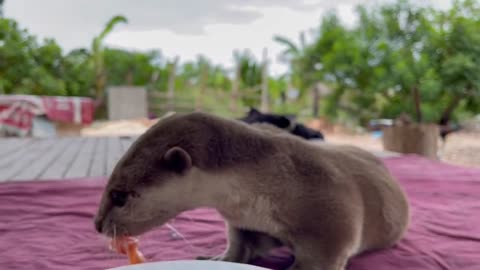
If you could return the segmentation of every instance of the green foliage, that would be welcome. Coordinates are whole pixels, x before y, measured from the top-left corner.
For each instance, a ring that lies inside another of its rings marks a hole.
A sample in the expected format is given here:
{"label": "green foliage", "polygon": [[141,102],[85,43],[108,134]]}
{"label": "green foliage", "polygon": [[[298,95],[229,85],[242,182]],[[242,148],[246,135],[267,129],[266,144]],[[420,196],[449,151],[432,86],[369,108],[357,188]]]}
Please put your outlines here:
{"label": "green foliage", "polygon": [[94,75],[93,68],[90,61],[90,55],[88,51],[84,49],[75,49],[70,52],[64,56],[62,61],[64,66],[63,73],[63,79],[65,83],[67,91],[66,91],[65,95],[72,96],[89,96],[92,94],[91,90],[93,87]]}
{"label": "green foliage", "polygon": [[281,44],[285,47],[284,51],[281,54],[282,60],[290,66],[290,71],[288,75],[291,85],[295,87],[301,91],[301,95],[303,95],[307,89],[306,88],[304,83],[306,80],[306,78],[302,76],[301,68],[302,60],[305,51],[306,41],[305,33],[301,31],[299,39],[299,45],[297,45],[292,41],[287,38],[280,36],[274,36],[274,41]]}
{"label": "green foliage", "polygon": [[68,90],[63,78],[63,73],[66,68],[63,62],[62,53],[61,49],[54,40],[46,40],[42,43],[38,43],[35,37],[28,34],[26,30],[20,29],[17,23],[11,19],[0,18],[0,93],[12,94],[10,93],[28,94],[59,95],[66,94]]}
{"label": "green foliage", "polygon": [[241,88],[253,88],[257,87],[261,84],[262,78],[262,66],[248,50],[243,52],[239,53],[238,52],[234,55],[236,63],[240,66],[240,80]]}
{"label": "green foliage", "polygon": [[222,67],[217,65],[213,65],[207,58],[203,56],[199,56],[195,61],[190,61],[183,64],[177,77],[177,81],[176,86],[177,89],[189,89],[201,87],[208,88],[226,90],[230,90],[231,86],[231,81],[227,75],[227,71]]}
{"label": "green foliage", "polygon": [[129,85],[142,86],[150,84],[155,73],[158,72],[162,73],[162,67],[155,64],[162,60],[159,52],[153,51],[145,53],[137,52],[131,52],[123,50],[106,48],[104,51],[104,63],[106,72],[107,82],[108,85]]}
{"label": "green foliage", "polygon": [[405,0],[399,0],[398,2],[378,7],[357,7],[358,23],[353,29],[343,25],[334,12],[324,17],[313,42],[307,45],[302,58],[296,61],[301,62],[301,73],[307,86],[319,81],[327,82],[332,88],[332,92],[323,105],[323,113],[330,117],[336,118],[342,110],[362,124],[373,117],[395,117],[405,111],[420,120],[437,122],[442,118],[453,119],[455,110],[469,110],[473,113],[479,113],[480,69],[480,10],[477,1],[457,1],[451,10],[441,11],[419,6]]}
{"label": "green foliage", "polygon": [[[268,77],[268,85],[272,109],[277,112],[302,114],[309,111],[311,91],[315,84],[322,82],[331,88],[331,93],[320,102],[320,110],[323,115],[333,119],[352,120],[362,124],[373,118],[396,117],[405,111],[420,121],[437,122],[442,119],[465,117],[480,112],[480,24],[480,3],[474,0],[455,1],[452,8],[445,11],[422,6],[403,0],[381,6],[358,6],[357,11],[358,23],[352,27],[344,26],[334,11],[325,15],[308,43],[304,33],[300,33],[298,40],[293,41],[281,36],[275,36],[273,40],[283,45],[282,60],[289,65],[288,73],[278,78]],[[128,22],[124,16],[114,16],[86,50],[82,48],[65,53],[55,41],[50,39],[39,41],[13,20],[0,17],[0,93],[14,94],[61,95],[103,97],[105,88],[110,85],[144,85],[154,91],[166,91],[173,62],[156,51],[141,52],[103,47],[104,39],[117,25]],[[222,113],[239,106],[259,106],[262,78],[262,64],[248,51],[234,53],[235,64],[239,65],[238,82],[238,93],[232,94],[235,73],[211,62],[204,56],[176,66],[175,95],[198,101],[200,96],[206,106],[217,106]],[[300,89],[300,97],[294,102],[284,98],[288,88]],[[209,94],[222,96],[221,101]]]}

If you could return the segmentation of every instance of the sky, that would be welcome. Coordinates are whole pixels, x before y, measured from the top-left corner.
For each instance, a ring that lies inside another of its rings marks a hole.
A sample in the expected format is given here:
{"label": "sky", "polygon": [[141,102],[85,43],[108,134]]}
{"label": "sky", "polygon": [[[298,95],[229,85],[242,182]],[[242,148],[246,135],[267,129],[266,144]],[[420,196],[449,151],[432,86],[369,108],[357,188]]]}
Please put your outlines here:
{"label": "sky", "polygon": [[[282,50],[282,46],[273,41],[273,36],[279,34],[297,42],[301,31],[308,33],[319,25],[322,14],[334,8],[345,23],[351,25],[355,24],[354,7],[359,4],[378,4],[389,0],[214,0],[84,0],[80,1],[66,0],[5,0],[4,9],[5,16],[16,19],[21,25],[40,38],[53,37],[66,50],[89,46],[93,37],[100,32],[107,21],[115,15],[120,14],[128,18],[129,24],[117,26],[105,41],[108,46],[136,50],[158,49],[168,58],[179,56],[181,61],[193,60],[198,54],[203,54],[217,64],[221,64],[228,68],[233,67],[233,51],[248,49],[260,60],[263,49],[267,48],[270,61],[270,72],[275,75],[285,72],[286,66],[279,61],[278,56]],[[448,7],[449,0],[420,0],[441,8]]]}

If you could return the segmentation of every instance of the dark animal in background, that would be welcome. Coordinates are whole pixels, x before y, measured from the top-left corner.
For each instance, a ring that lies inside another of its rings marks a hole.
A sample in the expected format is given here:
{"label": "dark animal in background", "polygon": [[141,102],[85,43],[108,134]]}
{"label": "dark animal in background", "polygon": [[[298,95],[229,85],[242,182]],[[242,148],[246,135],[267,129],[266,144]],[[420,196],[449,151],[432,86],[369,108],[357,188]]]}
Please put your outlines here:
{"label": "dark animal in background", "polygon": [[324,135],[320,132],[316,130],[309,128],[302,124],[295,121],[295,117],[291,115],[284,115],[263,113],[252,107],[245,118],[238,119],[249,124],[260,123],[267,123],[288,131],[292,134],[303,138],[309,140],[313,140],[315,139],[320,140],[324,140]]}
{"label": "dark animal in background", "polygon": [[443,143],[444,144],[445,144],[447,136],[451,133],[453,133],[462,130],[462,128],[460,125],[453,123],[451,123],[450,119],[447,117],[442,117],[438,123],[440,130],[440,137]]}

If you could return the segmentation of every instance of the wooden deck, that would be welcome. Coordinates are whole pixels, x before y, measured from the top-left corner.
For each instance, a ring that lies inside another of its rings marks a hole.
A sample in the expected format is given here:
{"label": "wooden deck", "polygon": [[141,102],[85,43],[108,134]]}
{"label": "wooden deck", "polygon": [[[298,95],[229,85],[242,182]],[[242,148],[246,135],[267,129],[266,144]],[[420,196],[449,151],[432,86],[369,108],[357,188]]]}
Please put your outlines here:
{"label": "wooden deck", "polygon": [[19,139],[15,138],[9,139],[0,139],[0,181],[45,180],[80,178],[89,177],[108,176],[119,159],[131,145],[136,138],[132,137],[66,137],[64,138],[32,139]]}
{"label": "wooden deck", "polygon": [[[0,139],[0,182],[11,181],[69,179],[91,177],[104,177],[109,175],[117,162],[130,146],[137,137],[66,137],[62,138],[34,139],[33,138],[25,139],[11,138],[13,139]],[[387,152],[375,152],[379,156],[393,156],[398,154]]]}

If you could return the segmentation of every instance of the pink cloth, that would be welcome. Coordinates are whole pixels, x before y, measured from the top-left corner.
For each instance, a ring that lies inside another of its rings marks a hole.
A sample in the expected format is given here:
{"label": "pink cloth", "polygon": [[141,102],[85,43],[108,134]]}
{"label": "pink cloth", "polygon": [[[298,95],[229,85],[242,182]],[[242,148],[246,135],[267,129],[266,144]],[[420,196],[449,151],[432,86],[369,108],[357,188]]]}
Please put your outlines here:
{"label": "pink cloth", "polygon": [[93,99],[82,97],[60,97],[40,96],[18,95],[0,95],[0,129],[5,129],[12,133],[24,136],[29,132],[32,126],[32,119],[37,115],[46,115],[49,120],[61,122],[81,124],[89,124],[93,121],[94,107]]}
{"label": "pink cloth", "polygon": [[[106,239],[95,232],[92,221],[104,182],[103,178],[88,180],[5,183],[0,185],[0,269],[79,269],[102,269],[127,264],[126,258],[108,251]],[[461,168],[431,161],[413,156],[387,159],[386,164],[399,179],[409,196],[412,210],[412,221],[406,237],[394,248],[359,256],[352,261],[348,270],[386,269],[391,270],[480,269],[480,170]],[[178,239],[169,229],[163,227],[141,237],[140,247],[149,261],[191,259],[198,255],[213,255],[221,252],[225,248],[224,224],[216,212],[208,209],[199,209],[181,215],[171,222],[187,240]],[[274,269],[284,269],[292,262],[292,258],[284,250],[255,264]]]}
{"label": "pink cloth", "polygon": [[94,114],[94,103],[93,99],[84,97],[41,97],[42,99],[44,109],[47,116],[50,120],[54,121],[70,123],[83,124],[88,124],[92,123]]}

